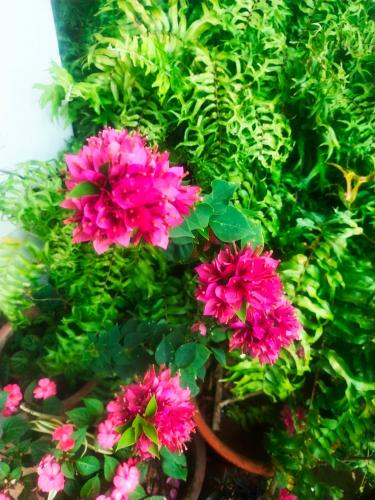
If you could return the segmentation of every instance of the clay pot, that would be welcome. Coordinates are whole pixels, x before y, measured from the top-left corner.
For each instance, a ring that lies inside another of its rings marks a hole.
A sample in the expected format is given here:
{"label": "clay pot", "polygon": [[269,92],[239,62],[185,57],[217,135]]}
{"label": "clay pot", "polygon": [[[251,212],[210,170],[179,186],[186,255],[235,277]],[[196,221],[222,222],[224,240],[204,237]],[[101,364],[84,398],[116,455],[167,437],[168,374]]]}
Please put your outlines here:
{"label": "clay pot", "polygon": [[204,440],[222,457],[234,465],[244,470],[249,473],[256,474],[265,477],[272,477],[274,473],[271,468],[257,461],[251,459],[235,451],[225,444],[220,439],[212,430],[206,422],[201,413],[197,405],[196,406],[196,410],[195,420],[199,431]]}

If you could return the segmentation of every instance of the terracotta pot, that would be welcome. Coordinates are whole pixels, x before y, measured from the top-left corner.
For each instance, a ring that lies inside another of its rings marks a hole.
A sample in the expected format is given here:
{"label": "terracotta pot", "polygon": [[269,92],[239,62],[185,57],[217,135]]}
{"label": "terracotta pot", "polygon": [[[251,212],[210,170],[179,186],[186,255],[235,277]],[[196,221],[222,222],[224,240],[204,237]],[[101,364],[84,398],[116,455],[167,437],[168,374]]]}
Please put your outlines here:
{"label": "terracotta pot", "polygon": [[193,460],[192,460],[194,468],[192,475],[192,477],[188,477],[188,483],[186,491],[184,495],[181,500],[198,500],[201,492],[205,477],[206,469],[206,447],[205,443],[199,435],[196,433],[192,441],[193,449]]}
{"label": "terracotta pot", "polygon": [[0,329],[0,355],[6,343],[12,335],[13,334],[13,330],[10,322],[6,322]]}
{"label": "terracotta pot", "polygon": [[225,444],[219,438],[211,429],[204,419],[197,405],[196,406],[196,410],[195,420],[199,431],[205,441],[221,456],[229,462],[238,467],[250,473],[260,475],[266,477],[272,477],[274,473],[271,468],[259,462],[253,460],[235,451]]}

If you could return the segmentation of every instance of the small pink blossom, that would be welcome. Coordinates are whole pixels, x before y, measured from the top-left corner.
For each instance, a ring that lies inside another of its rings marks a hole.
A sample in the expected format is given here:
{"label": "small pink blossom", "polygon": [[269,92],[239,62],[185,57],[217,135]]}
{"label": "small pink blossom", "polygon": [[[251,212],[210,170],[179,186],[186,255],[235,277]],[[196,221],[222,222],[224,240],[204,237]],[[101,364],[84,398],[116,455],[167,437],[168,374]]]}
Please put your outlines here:
{"label": "small pink blossom", "polygon": [[279,499],[282,500],[298,500],[297,496],[293,495],[285,488],[284,488],[279,491]]}
{"label": "small pink blossom", "polygon": [[98,432],[97,439],[99,444],[102,448],[109,449],[113,447],[119,440],[121,436],[121,434],[115,430],[116,426],[111,419],[107,419],[98,425]]}
{"label": "small pink blossom", "polygon": [[180,481],[175,478],[169,477],[168,477],[166,481],[166,485],[169,490],[169,492],[168,496],[169,500],[173,500],[177,499],[180,486]]}
{"label": "small pink blossom", "polygon": [[202,322],[195,322],[191,327],[191,331],[194,332],[199,332],[202,336],[206,336],[207,332],[207,328],[205,324]]}
{"label": "small pink blossom", "polygon": [[100,495],[94,500],[111,500],[111,497],[109,496],[104,495]]}
{"label": "small pink blossom", "polygon": [[56,395],[57,393],[57,388],[55,382],[48,378],[43,378],[38,381],[38,386],[34,389],[33,394],[35,399],[42,399],[44,400]]}
{"label": "small pink blossom", "polygon": [[23,398],[22,392],[20,386],[17,384],[9,384],[4,386],[3,390],[8,393],[6,402],[4,407],[1,414],[5,417],[10,416],[17,412],[19,406]]}
{"label": "small pink blossom", "polygon": [[11,497],[6,494],[5,491],[0,491],[0,500],[12,500]]}
{"label": "small pink blossom", "polygon": [[92,185],[93,193],[79,197],[67,197],[61,206],[74,211],[73,215],[64,222],[76,224],[73,234],[73,243],[92,241],[96,253],[104,253],[113,243],[123,246],[136,245],[141,239],[152,245],[167,248],[169,239],[169,229],[183,222],[183,216],[188,214],[190,209],[198,199],[199,187],[184,185],[182,181],[186,174],[181,166],[170,167],[168,152],[160,153],[157,149],[146,146],[146,140],[136,133],[130,135],[126,130],[118,131],[107,127],[96,137],[89,137],[86,144],[78,154],[70,154],[65,156],[70,176],[65,183],[70,192],[79,184],[84,182]]}
{"label": "small pink blossom", "polygon": [[38,476],[38,485],[39,489],[43,492],[48,493],[52,491],[62,491],[64,488],[65,480],[64,476],[61,471],[60,465],[56,462],[54,456],[49,454],[42,458],[37,470]]}
{"label": "small pink blossom", "polygon": [[114,488],[111,497],[115,500],[122,500],[124,496],[132,492],[136,489],[139,484],[140,478],[140,473],[133,459],[129,459],[128,461],[123,463],[119,465],[114,476],[113,481]]}
{"label": "small pink blossom", "polygon": [[58,441],[57,447],[63,451],[68,451],[75,447],[75,440],[72,436],[75,427],[71,424],[64,424],[55,430],[52,435],[52,439]]}

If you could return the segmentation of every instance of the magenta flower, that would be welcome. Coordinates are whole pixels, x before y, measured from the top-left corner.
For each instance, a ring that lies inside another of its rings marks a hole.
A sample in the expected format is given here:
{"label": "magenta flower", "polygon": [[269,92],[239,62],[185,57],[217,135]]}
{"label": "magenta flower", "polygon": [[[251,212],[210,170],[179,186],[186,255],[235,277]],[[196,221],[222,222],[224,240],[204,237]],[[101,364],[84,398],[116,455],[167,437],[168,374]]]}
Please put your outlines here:
{"label": "magenta flower", "polygon": [[205,324],[202,322],[197,322],[193,324],[192,323],[191,330],[193,332],[199,332],[202,336],[206,336],[207,332],[207,328]]}
{"label": "magenta flower", "polygon": [[[169,369],[160,370],[157,374],[152,366],[145,375],[143,381],[123,387],[120,393],[107,406],[108,418],[99,427],[104,424],[111,430],[111,426],[120,426],[132,422],[137,415],[143,416],[149,401],[154,397],[157,405],[156,412],[152,417],[148,417],[148,422],[155,427],[158,437],[159,447],[165,446],[171,451],[181,453],[195,428],[194,416],[195,410],[194,406],[190,399],[190,389],[181,387],[179,375],[172,377]],[[149,449],[152,443],[143,432],[136,444],[136,453],[145,459],[150,457]],[[99,430],[98,441],[100,434],[105,434],[108,430],[103,426]],[[101,438],[100,444],[105,448],[106,440]],[[107,445],[113,445],[113,441],[109,439]]]}
{"label": "magenta flower", "polygon": [[284,488],[279,491],[279,499],[282,500],[298,500],[297,496],[293,495],[285,488]]}
{"label": "magenta flower", "polygon": [[94,500],[111,500],[111,497],[104,495],[100,495]]}
{"label": "magenta flower", "polygon": [[186,174],[181,166],[170,167],[168,152],[161,153],[147,146],[144,138],[136,133],[131,135],[125,130],[120,132],[107,127],[96,137],[90,137],[85,145],[78,154],[65,155],[70,177],[65,182],[70,192],[80,183],[91,183],[93,193],[85,196],[66,198],[61,206],[75,211],[74,215],[67,219],[66,223],[77,223],[72,236],[75,243],[92,241],[97,253],[104,253],[113,243],[127,247],[130,243],[135,245],[142,239],[151,245],[167,248],[169,238],[169,229],[181,223],[184,216],[198,199],[199,187],[183,185],[182,181]]}
{"label": "magenta flower", "polygon": [[282,420],[287,431],[289,435],[290,436],[291,436],[295,433],[295,428],[293,416],[291,409],[288,405],[284,405],[282,409],[281,410],[281,414]]}
{"label": "magenta flower", "polygon": [[37,387],[33,390],[33,394],[35,399],[43,399],[43,400],[56,395],[57,393],[57,388],[55,382],[48,378],[43,378],[38,381],[38,383]]}
{"label": "magenta flower", "polygon": [[98,434],[97,439],[99,444],[102,448],[109,449],[113,447],[117,443],[121,436],[121,434],[115,430],[116,424],[114,424],[112,420],[109,418],[99,424],[98,429]]}
{"label": "magenta flower", "polygon": [[71,424],[64,424],[55,430],[52,435],[52,439],[58,441],[57,448],[63,451],[68,451],[75,447],[75,440],[72,436],[75,427]]}
{"label": "magenta flower", "polygon": [[114,488],[110,497],[114,500],[121,500],[127,495],[135,490],[139,484],[140,478],[140,473],[138,469],[135,464],[135,460],[129,459],[128,461],[123,463],[119,465],[114,476],[113,481]]}
{"label": "magenta flower", "polygon": [[49,454],[42,458],[37,470],[38,476],[38,485],[39,489],[43,492],[48,493],[52,491],[62,491],[64,488],[65,479],[61,471],[60,465],[56,462],[54,456]]}
{"label": "magenta flower", "polygon": [[8,496],[5,492],[6,491],[0,491],[0,500],[12,500],[11,497]]}
{"label": "magenta flower", "polygon": [[294,307],[284,298],[281,279],[276,271],[279,261],[271,257],[271,252],[267,252],[262,255],[256,250],[246,247],[239,251],[226,246],[212,262],[201,264],[196,269],[198,276],[199,286],[196,295],[199,300],[205,303],[204,315],[213,316],[222,324],[226,324],[234,331],[230,341],[230,349],[240,349],[244,352],[258,358],[261,363],[273,363],[277,360],[281,348],[286,347],[294,340],[299,338],[300,325],[296,317]]}
{"label": "magenta flower", "polygon": [[1,414],[5,417],[10,416],[17,412],[19,406],[23,398],[22,392],[20,386],[17,384],[9,384],[3,387],[3,391],[8,393],[6,402]]}

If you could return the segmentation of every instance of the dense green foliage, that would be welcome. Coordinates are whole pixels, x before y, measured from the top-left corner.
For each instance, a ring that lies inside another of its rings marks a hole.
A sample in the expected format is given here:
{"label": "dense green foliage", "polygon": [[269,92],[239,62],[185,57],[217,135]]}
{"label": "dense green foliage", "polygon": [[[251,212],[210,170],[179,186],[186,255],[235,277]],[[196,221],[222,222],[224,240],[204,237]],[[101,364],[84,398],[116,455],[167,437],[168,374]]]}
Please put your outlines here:
{"label": "dense green foliage", "polygon": [[[153,141],[171,150],[173,160],[187,164],[192,176],[207,192],[212,180],[219,178],[238,183],[234,205],[263,226],[265,243],[282,261],[281,268],[287,294],[299,309],[304,331],[300,344],[285,351],[274,366],[261,366],[257,360],[230,358],[227,376],[235,396],[241,399],[260,390],[268,396],[270,405],[284,400],[293,408],[304,406],[307,422],[290,437],[277,421],[269,438],[279,486],[287,486],[302,498],[341,498],[341,492],[318,481],[321,465],[358,472],[362,490],[374,475],[370,423],[374,416],[375,360],[373,343],[375,307],[374,230],[375,226],[374,173],[375,94],[373,80],[375,61],[372,44],[375,36],[374,5],[370,0],[205,0],[200,2],[131,0],[99,1],[94,4],[100,13],[84,31],[80,43],[68,50],[65,68],[52,67],[55,82],[44,89],[42,101],[74,123],[78,142],[106,125],[141,129]],[[19,263],[14,263],[0,295],[1,309],[15,322],[25,323],[22,311],[32,305],[58,307],[57,341],[45,351],[40,364],[56,373],[93,368],[88,335],[110,328],[116,322],[131,318],[176,324],[187,315],[195,317],[193,273],[182,271],[179,262],[191,258],[191,250],[184,252],[181,247],[191,242],[191,229],[200,228],[204,237],[206,227],[184,225],[176,229],[173,247],[165,254],[146,248],[131,250],[112,249],[99,259],[87,245],[71,246],[71,228],[62,225],[63,214],[59,207],[61,166],[53,164],[31,165],[0,188],[0,209],[44,243],[33,246],[32,258],[22,255],[22,280]],[[175,347],[161,331],[164,344],[159,345],[156,361],[174,363]]]}

